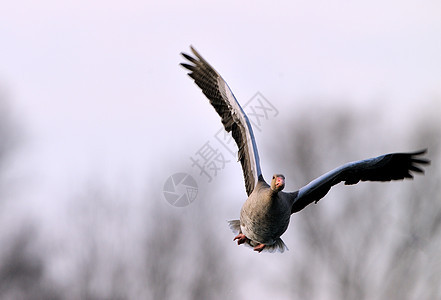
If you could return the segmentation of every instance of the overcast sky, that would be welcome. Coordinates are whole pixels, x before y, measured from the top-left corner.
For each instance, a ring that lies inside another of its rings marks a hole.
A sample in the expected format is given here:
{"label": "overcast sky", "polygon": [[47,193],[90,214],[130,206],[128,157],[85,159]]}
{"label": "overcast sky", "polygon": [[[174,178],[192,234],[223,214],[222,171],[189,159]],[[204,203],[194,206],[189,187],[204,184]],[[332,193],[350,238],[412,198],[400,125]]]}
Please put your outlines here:
{"label": "overcast sky", "polygon": [[291,118],[300,107],[336,106],[350,102],[354,106],[368,107],[379,105],[409,112],[418,101],[440,107],[429,100],[441,96],[441,1],[286,1],[216,1],[8,1],[2,4],[0,15],[0,85],[9,97],[13,112],[25,133],[20,159],[16,162],[17,172],[28,175],[34,203],[48,210],[57,209],[48,199],[69,190],[96,176],[105,180],[126,180],[141,183],[148,178],[161,185],[166,179],[164,174],[171,174],[189,165],[188,157],[214,135],[220,127],[219,119],[179,64],[182,60],[179,54],[193,45],[224,77],[242,104],[259,91],[279,109],[281,120]]}

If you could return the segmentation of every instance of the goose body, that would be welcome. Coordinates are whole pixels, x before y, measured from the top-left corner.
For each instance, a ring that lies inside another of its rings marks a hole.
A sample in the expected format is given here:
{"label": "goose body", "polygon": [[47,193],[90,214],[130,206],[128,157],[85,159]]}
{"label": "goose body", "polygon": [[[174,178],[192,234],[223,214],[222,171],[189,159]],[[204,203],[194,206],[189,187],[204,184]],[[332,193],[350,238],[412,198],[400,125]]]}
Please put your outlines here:
{"label": "goose body", "polygon": [[[250,246],[255,247],[264,244],[267,251],[278,250],[283,251],[287,248],[280,237],[286,230],[289,224],[291,213],[292,202],[294,198],[287,197],[288,194],[275,191],[260,177],[253,191],[242,206],[240,214],[240,220],[230,221],[230,227],[239,234],[243,234],[246,238],[241,242],[247,242]],[[240,235],[237,239],[240,241]]]}
{"label": "goose body", "polygon": [[343,182],[347,185],[355,184],[361,181],[382,181],[401,180],[405,178],[413,178],[412,172],[424,173],[421,165],[429,164],[429,160],[419,157],[427,152],[424,150],[407,153],[393,153],[345,164],[319,177],[297,191],[293,192],[284,192],[285,178],[282,174],[274,174],[269,185],[264,179],[260,166],[258,151],[251,124],[242,108],[225,81],[215,69],[191,46],[191,50],[195,57],[182,53],[189,63],[180,64],[191,72],[187,73],[201,89],[219,115],[226,131],[231,133],[238,147],[238,157],[242,167],[246,190],[248,197],[242,207],[239,220],[229,221],[230,228],[237,234],[234,238],[239,245],[244,243],[253,247],[255,251],[261,252],[263,250],[271,252],[278,251],[282,252],[287,248],[280,237],[286,231],[292,214],[301,210],[312,202],[317,202],[326,195],[333,185]]}

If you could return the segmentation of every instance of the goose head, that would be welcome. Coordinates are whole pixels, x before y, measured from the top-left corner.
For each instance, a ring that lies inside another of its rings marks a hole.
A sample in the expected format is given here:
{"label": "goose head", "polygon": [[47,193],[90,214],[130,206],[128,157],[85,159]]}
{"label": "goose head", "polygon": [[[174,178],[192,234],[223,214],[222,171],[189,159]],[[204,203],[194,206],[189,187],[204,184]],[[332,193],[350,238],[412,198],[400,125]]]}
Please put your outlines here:
{"label": "goose head", "polygon": [[274,174],[272,178],[271,185],[271,189],[276,192],[279,192],[283,190],[285,186],[285,176],[281,174]]}

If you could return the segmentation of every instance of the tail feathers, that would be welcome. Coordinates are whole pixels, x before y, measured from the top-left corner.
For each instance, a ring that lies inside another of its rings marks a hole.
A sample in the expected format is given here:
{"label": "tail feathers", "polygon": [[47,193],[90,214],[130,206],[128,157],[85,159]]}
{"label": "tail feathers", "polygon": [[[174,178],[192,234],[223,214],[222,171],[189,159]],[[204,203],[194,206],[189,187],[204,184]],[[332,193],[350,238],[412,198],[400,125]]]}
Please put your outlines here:
{"label": "tail feathers", "polygon": [[290,250],[288,248],[281,238],[277,238],[274,244],[270,245],[266,245],[263,251],[266,251],[271,253],[278,252],[283,253],[285,250],[288,251]]}
{"label": "tail feathers", "polygon": [[[276,243],[274,243],[270,245],[266,244],[264,250],[263,248],[262,252],[266,252],[273,253],[278,252],[283,253],[285,250],[288,251],[290,250],[288,248],[281,238],[277,238],[275,242]],[[259,244],[260,243],[248,239],[246,243],[244,243],[245,245],[250,247],[253,248]]]}
{"label": "tail feathers", "polygon": [[232,233],[239,234],[241,231],[240,224],[240,220],[231,220],[229,221],[228,221],[230,229],[234,232]]}
{"label": "tail feathers", "polygon": [[[266,245],[264,249],[263,248],[263,252],[267,252],[271,253],[278,252],[282,253],[286,250],[289,251],[288,247],[286,245],[281,238],[277,238],[274,244],[270,245]],[[240,220],[231,220],[229,221],[228,221],[230,229],[232,230],[234,234],[238,234],[241,233],[240,222]],[[247,239],[246,243],[243,244],[247,246],[253,248],[259,244],[258,242],[253,241],[249,239]]]}

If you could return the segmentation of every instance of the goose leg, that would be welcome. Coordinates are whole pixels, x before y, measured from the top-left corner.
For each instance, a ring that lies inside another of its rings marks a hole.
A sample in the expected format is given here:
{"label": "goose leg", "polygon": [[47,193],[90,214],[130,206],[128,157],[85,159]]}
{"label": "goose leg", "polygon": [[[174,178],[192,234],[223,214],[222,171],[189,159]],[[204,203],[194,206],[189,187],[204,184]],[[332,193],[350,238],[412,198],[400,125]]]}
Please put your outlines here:
{"label": "goose leg", "polygon": [[264,244],[258,244],[258,245],[254,247],[254,251],[258,251],[259,253],[264,249],[266,245]]}
{"label": "goose leg", "polygon": [[238,240],[237,243],[239,245],[245,243],[248,239],[243,233],[239,233],[233,240],[233,241]]}

